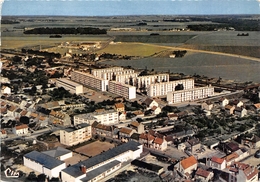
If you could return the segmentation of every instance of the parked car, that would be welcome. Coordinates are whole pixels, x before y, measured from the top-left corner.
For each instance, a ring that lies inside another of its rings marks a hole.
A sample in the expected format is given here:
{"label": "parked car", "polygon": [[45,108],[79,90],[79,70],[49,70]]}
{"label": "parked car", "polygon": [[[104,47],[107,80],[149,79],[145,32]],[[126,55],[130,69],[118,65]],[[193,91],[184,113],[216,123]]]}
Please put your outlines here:
{"label": "parked car", "polygon": [[257,158],[260,158],[260,150],[257,150],[255,154],[256,159]]}

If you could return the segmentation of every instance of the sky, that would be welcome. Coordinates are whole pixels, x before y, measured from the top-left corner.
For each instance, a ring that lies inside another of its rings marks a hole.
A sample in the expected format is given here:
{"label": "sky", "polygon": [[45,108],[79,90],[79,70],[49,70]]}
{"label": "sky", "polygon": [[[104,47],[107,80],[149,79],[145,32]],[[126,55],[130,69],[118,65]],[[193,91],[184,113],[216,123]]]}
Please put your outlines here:
{"label": "sky", "polygon": [[127,15],[210,15],[233,14],[260,14],[260,0],[4,0],[0,0],[1,4],[1,15],[45,15],[49,16],[53,15],[58,16],[58,15],[67,16],[104,16]]}

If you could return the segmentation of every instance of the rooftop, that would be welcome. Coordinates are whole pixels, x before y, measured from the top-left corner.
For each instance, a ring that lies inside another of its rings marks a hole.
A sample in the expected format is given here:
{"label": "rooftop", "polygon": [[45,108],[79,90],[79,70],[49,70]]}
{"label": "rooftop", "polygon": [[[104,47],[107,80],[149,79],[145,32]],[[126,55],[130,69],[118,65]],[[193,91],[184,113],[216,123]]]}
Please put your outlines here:
{"label": "rooftop", "polygon": [[210,172],[205,170],[201,168],[198,168],[196,172],[196,175],[201,176],[205,178],[207,178],[209,176]]}
{"label": "rooftop", "polygon": [[191,156],[187,158],[182,160],[183,161],[180,161],[181,164],[184,169],[186,169],[198,163],[197,162],[197,161],[194,156]]}
{"label": "rooftop", "polygon": [[46,151],[42,152],[42,153],[55,158],[58,157],[62,156],[71,152],[70,150],[60,147],[59,147]]}

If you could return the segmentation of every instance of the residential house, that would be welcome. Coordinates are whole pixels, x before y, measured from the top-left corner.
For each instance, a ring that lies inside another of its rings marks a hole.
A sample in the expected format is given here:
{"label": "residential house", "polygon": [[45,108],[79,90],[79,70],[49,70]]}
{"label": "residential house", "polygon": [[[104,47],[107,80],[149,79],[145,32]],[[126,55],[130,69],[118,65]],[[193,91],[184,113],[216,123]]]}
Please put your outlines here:
{"label": "residential house", "polygon": [[190,149],[191,153],[195,153],[195,152],[200,150],[201,148],[201,143],[198,138],[193,138],[187,141],[190,145]]}
{"label": "residential house", "polygon": [[[57,111],[52,110],[49,114],[49,118],[50,120],[53,124],[57,124],[65,126],[67,126],[71,125],[71,119],[69,115],[63,112]],[[77,124],[76,122],[76,124],[74,123],[76,126]]]}
{"label": "residential house", "polygon": [[17,108],[19,109],[16,109],[14,113],[14,117],[19,118],[21,117],[21,114],[23,110],[21,108]]}
{"label": "residential house", "polygon": [[129,141],[132,134],[136,132],[137,131],[133,129],[128,127],[123,127],[119,129],[119,139],[123,142],[127,142]]}
{"label": "residential house", "polygon": [[250,136],[246,136],[241,139],[241,144],[248,146],[248,147],[256,149],[260,147],[260,137],[258,137],[258,136],[254,134]]}
{"label": "residential house", "polygon": [[219,102],[222,107],[224,107],[229,104],[229,100],[223,97],[219,99]]}
{"label": "residential house", "polygon": [[99,135],[100,136],[108,137],[112,138],[113,136],[113,126],[104,125],[100,123],[94,122],[98,124],[95,125],[93,122],[92,129],[92,133],[95,134]]}
{"label": "residential house", "polygon": [[177,163],[176,166],[178,171],[187,176],[187,174],[191,174],[194,170],[197,170],[197,167],[198,163],[195,157],[194,156],[190,156],[190,157],[184,159]]}
{"label": "residential house", "polygon": [[232,115],[234,114],[235,106],[231,105],[225,105],[225,110],[227,114]]}
{"label": "residential house", "polygon": [[194,178],[199,181],[206,182],[210,181],[213,177],[214,175],[214,173],[203,169],[202,168],[198,168],[195,174],[195,177]]}
{"label": "residential house", "polygon": [[115,106],[115,110],[118,112],[122,112],[120,113],[125,112],[125,108],[124,104],[120,102],[121,103],[116,103]]}
{"label": "residential house", "polygon": [[12,105],[8,107],[7,108],[7,115],[13,117],[15,117],[15,110],[18,108],[16,106]]}
{"label": "residential house", "polygon": [[32,151],[32,152],[25,154],[23,158],[24,166],[25,166],[38,172],[41,174],[45,174],[48,178],[52,178],[53,177],[58,178],[60,175],[61,170],[65,169],[66,167],[66,163],[59,160],[44,153],[43,153],[36,151]]}
{"label": "residential house", "polygon": [[132,121],[129,125],[129,127],[137,131],[137,133],[141,134],[142,133],[144,132],[144,125],[143,124],[136,121]]}
{"label": "residential house", "polygon": [[219,179],[222,182],[243,182],[258,182],[258,172],[259,172],[256,167],[251,166],[251,165],[239,162],[234,162],[234,163],[230,165],[227,169],[220,174]]}
{"label": "residential house", "polygon": [[206,165],[212,168],[216,168],[217,169],[222,170],[226,168],[226,162],[225,158],[220,158],[213,156],[212,158],[208,158],[206,161]]}
{"label": "residential house", "polygon": [[1,94],[11,94],[11,88],[7,86],[2,86],[1,90]]}
{"label": "residential house", "polygon": [[245,104],[241,101],[236,99],[237,100],[231,100],[233,101],[229,102],[230,105],[234,105],[236,107],[241,107]]}
{"label": "residential house", "polygon": [[92,136],[91,130],[91,126],[90,125],[86,123],[82,123],[82,124],[77,125],[73,127],[66,128],[62,130],[60,130],[60,143],[69,146],[76,145],[85,141],[89,140]]}
{"label": "residential house", "polygon": [[19,125],[12,128],[12,132],[16,135],[27,135],[28,133],[28,126],[25,124],[21,124],[23,125]]}
{"label": "residential house", "polygon": [[213,104],[212,102],[208,101],[204,102],[201,104],[201,109],[204,110],[211,111],[212,110],[214,105]]}
{"label": "residential house", "polygon": [[148,98],[142,103],[146,106],[147,110],[151,109],[155,106],[158,107],[159,105],[156,101],[150,98]]}
{"label": "residential house", "polygon": [[159,138],[161,137],[156,137],[153,142],[153,148],[159,150],[163,151],[167,149],[167,140],[166,142],[165,137]]}
{"label": "residential house", "polygon": [[245,108],[241,107],[235,107],[234,112],[234,114],[240,117],[243,117],[247,115],[247,110]]}
{"label": "residential house", "polygon": [[173,113],[168,113],[168,115],[167,115],[169,120],[174,120],[172,121],[178,120],[178,115]]}
{"label": "residential house", "polygon": [[119,112],[118,115],[118,120],[121,121],[125,121],[126,119],[126,112]]}
{"label": "residential house", "polygon": [[237,162],[247,157],[248,155],[249,157],[249,151],[247,149],[243,148],[238,150],[237,151],[230,154],[225,157],[225,159],[228,167],[229,166],[233,163],[236,162]]}
{"label": "residential house", "polygon": [[160,113],[161,113],[161,108],[159,107],[154,106],[151,108],[152,114],[157,115]]}
{"label": "residential house", "polygon": [[143,144],[145,147],[149,148],[153,148],[153,142],[155,138],[154,136],[149,133],[142,133],[139,137],[139,143]]}

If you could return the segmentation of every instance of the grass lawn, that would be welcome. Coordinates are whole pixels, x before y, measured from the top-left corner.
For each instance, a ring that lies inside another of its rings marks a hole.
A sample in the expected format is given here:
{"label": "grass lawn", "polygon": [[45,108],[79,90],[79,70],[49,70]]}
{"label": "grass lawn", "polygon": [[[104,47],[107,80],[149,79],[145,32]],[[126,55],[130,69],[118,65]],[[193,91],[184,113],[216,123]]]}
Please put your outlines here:
{"label": "grass lawn", "polygon": [[116,44],[111,44],[106,47],[106,48],[99,51],[97,52],[100,53],[104,52],[108,53],[121,55],[136,56],[144,57],[153,55],[154,54],[168,49],[155,45],[146,45],[139,43],[118,43]]}

